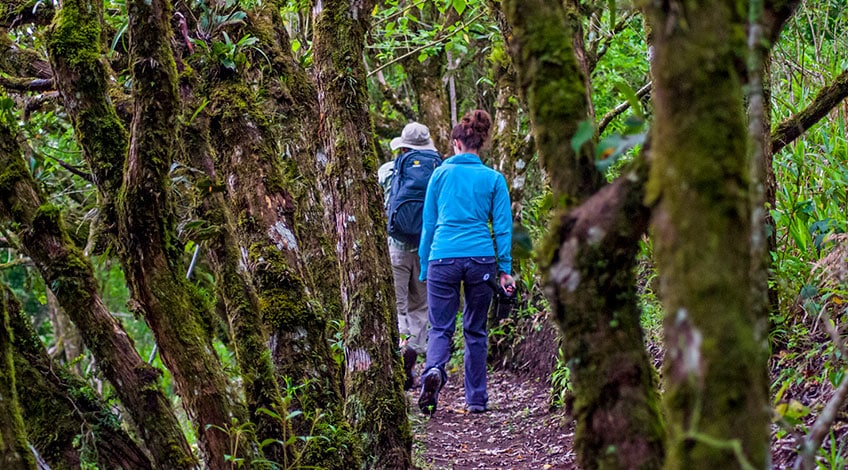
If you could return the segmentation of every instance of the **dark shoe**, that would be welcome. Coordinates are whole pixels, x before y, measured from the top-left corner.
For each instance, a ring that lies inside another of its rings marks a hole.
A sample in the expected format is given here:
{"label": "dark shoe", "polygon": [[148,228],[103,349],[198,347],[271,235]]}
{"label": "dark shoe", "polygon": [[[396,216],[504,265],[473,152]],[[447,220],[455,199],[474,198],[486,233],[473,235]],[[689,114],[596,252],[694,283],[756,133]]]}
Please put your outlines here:
{"label": "dark shoe", "polygon": [[438,400],[438,395],[442,385],[442,381],[441,372],[436,368],[430,368],[422,377],[422,387],[418,403],[421,412],[430,416],[435,413]]}
{"label": "dark shoe", "polygon": [[488,409],[485,405],[468,405],[466,410],[470,413],[478,414],[481,413],[485,413],[489,410]]}
{"label": "dark shoe", "polygon": [[416,364],[418,356],[418,352],[408,347],[406,347],[402,350],[403,364],[405,375],[404,390],[411,390],[414,385],[414,368]]}

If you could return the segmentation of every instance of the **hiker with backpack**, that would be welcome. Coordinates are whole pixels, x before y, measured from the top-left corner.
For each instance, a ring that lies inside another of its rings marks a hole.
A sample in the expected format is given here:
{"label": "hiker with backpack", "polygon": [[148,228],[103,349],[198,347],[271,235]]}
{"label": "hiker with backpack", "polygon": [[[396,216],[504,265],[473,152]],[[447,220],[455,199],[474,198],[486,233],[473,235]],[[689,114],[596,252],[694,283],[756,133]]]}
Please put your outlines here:
{"label": "hiker with backpack", "polygon": [[414,369],[419,355],[426,354],[428,319],[428,310],[426,284],[419,280],[420,268],[418,252],[421,229],[421,213],[428,181],[434,169],[442,163],[442,158],[430,138],[429,129],[423,124],[412,122],[405,126],[400,136],[390,142],[391,151],[400,151],[395,159],[381,166],[378,172],[378,179],[385,192],[385,203],[388,225],[388,242],[393,274],[398,321],[405,375],[404,390],[410,390],[414,385]]}
{"label": "hiker with backpack", "polygon": [[450,358],[452,341],[460,299],[460,287],[464,288],[463,332],[465,341],[464,364],[465,401],[468,412],[479,413],[487,411],[487,315],[493,295],[490,281],[496,278],[501,287],[512,295],[514,284],[511,274],[512,217],[509,194],[504,175],[482,164],[478,153],[488,139],[492,123],[490,115],[485,110],[472,110],[452,129],[451,137],[455,154],[447,159],[434,171],[427,188],[423,211],[423,224],[419,250],[421,280],[427,282],[430,328],[424,373],[421,377],[422,386],[418,403],[422,413],[431,414],[436,411],[439,393],[447,379],[445,367]]}

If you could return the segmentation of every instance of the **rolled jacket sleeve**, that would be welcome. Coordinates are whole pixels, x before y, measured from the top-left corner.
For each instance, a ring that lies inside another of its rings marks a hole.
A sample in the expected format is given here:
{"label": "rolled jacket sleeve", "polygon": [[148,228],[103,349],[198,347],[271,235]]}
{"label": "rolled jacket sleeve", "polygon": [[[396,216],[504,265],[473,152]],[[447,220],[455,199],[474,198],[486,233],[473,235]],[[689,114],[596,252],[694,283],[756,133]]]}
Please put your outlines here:
{"label": "rolled jacket sleeve", "polygon": [[497,258],[498,270],[510,274],[512,271],[512,260],[511,256],[512,238],[512,224],[511,203],[507,186],[503,174],[498,174],[494,190],[493,200],[492,215],[493,234],[495,239]]}

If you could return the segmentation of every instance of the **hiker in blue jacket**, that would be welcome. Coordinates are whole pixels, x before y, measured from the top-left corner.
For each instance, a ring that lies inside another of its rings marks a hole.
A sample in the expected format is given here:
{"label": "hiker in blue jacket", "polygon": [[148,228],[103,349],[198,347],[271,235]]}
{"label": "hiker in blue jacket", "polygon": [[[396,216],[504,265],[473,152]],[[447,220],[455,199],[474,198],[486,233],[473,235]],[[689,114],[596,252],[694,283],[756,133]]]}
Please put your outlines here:
{"label": "hiker in blue jacket", "polygon": [[488,139],[492,121],[490,116],[485,110],[474,110],[467,113],[453,129],[451,135],[455,155],[447,159],[434,171],[427,188],[424,204],[422,233],[419,248],[421,267],[420,279],[427,282],[430,328],[424,373],[418,404],[424,414],[435,413],[439,392],[448,378],[444,366],[448,362],[460,299],[460,287],[464,286],[463,332],[465,341],[464,374],[466,407],[469,412],[480,413],[487,411],[487,315],[493,295],[491,280],[497,278],[504,289],[511,292],[514,287],[511,270],[512,219],[508,189],[503,175],[483,164],[478,153]]}

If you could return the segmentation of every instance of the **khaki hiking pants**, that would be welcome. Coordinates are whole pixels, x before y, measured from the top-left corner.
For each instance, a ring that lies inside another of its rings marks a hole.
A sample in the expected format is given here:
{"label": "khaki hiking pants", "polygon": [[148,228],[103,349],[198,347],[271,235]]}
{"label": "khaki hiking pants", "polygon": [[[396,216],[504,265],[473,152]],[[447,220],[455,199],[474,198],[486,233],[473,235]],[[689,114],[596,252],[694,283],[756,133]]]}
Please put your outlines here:
{"label": "khaki hiking pants", "polygon": [[417,251],[405,251],[390,245],[389,250],[392,264],[399,332],[402,338],[408,338],[407,345],[419,354],[425,354],[427,349],[427,335],[429,326],[426,283],[419,281],[420,265]]}

